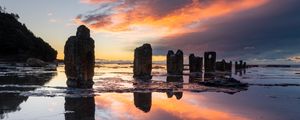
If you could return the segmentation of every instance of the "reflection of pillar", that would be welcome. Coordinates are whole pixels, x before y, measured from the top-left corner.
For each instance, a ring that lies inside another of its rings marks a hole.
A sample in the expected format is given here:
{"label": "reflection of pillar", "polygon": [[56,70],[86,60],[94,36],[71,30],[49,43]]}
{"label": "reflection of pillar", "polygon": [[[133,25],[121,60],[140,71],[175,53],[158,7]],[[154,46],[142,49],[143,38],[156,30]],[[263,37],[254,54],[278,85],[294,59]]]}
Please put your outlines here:
{"label": "reflection of pillar", "polygon": [[94,97],[88,97],[84,98],[65,98],[65,120],[95,120],[95,102]]}
{"label": "reflection of pillar", "polygon": [[145,93],[134,92],[134,103],[137,108],[145,112],[149,112],[151,110],[152,100],[152,94],[151,92]]}
{"label": "reflection of pillar", "polygon": [[[178,88],[183,88],[183,76],[167,76],[167,80],[165,81],[170,82],[174,82],[179,83],[175,85],[177,89]],[[168,98],[172,98],[173,96],[174,94],[176,98],[178,100],[180,100],[182,98],[183,94],[183,92],[176,92],[170,91],[166,93]]]}
{"label": "reflection of pillar", "polygon": [[152,64],[152,49],[150,44],[144,44],[144,45],[135,49],[134,56],[134,64],[133,71],[134,75],[133,77],[137,78],[141,78],[150,79],[151,78]]}
{"label": "reflection of pillar", "polygon": [[204,54],[205,72],[214,72],[215,71],[216,57],[216,52],[205,52]]}

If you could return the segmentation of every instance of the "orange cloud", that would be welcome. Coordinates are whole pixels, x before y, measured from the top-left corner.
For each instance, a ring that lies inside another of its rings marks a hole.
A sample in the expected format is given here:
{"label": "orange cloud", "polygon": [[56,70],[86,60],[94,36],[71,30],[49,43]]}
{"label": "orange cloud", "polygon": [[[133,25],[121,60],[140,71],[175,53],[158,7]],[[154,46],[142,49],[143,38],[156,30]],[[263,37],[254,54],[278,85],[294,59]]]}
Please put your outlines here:
{"label": "orange cloud", "polygon": [[[237,0],[233,1],[217,0],[208,2],[196,0],[190,0],[190,2],[184,4],[178,5],[169,1],[170,5],[168,6],[179,6],[170,10],[168,9],[158,8],[162,10],[158,11],[157,10],[156,6],[160,5],[163,0],[127,0],[123,1],[113,0],[83,0],[84,3],[88,3],[101,4],[103,9],[99,10],[99,13],[95,13],[80,15],[74,21],[79,24],[84,24],[88,26],[92,29],[96,31],[120,32],[129,31],[155,31],[160,34],[166,35],[170,35],[174,34],[192,32],[206,29],[210,26],[206,26],[207,21],[211,20],[211,19],[233,14],[240,11],[256,7],[264,4],[269,0]],[[103,7],[104,2],[108,3]],[[167,6],[161,6],[164,7],[169,7]]]}

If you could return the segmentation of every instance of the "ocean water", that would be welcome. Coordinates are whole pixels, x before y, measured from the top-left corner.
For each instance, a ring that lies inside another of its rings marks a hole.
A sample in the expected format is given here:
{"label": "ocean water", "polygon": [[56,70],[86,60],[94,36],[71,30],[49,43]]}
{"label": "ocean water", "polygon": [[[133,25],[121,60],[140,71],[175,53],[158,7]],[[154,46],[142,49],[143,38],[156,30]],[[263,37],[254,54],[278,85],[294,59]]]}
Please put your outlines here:
{"label": "ocean water", "polygon": [[[151,81],[143,82],[132,79],[132,64],[97,64],[95,68],[94,84],[93,89],[71,89],[66,87],[66,78],[63,65],[59,65],[56,69],[25,67],[17,67],[13,65],[5,64],[0,64],[0,119],[17,120],[88,120],[122,120],[126,119],[133,120],[171,120],[184,119],[207,120],[215,120],[219,119],[226,120],[299,120],[300,116],[300,67],[295,67],[283,68],[278,67],[274,68],[270,67],[256,67],[250,68],[245,71],[229,73],[219,73],[223,77],[232,77],[244,83],[249,83],[248,87],[231,88],[223,87],[204,86],[194,82],[195,78],[189,76],[187,71],[184,76],[167,76],[165,66],[161,64],[154,64],[152,73],[153,77]],[[203,77],[195,79],[202,81],[212,77],[203,75]],[[218,79],[218,76],[213,76],[213,79]]]}

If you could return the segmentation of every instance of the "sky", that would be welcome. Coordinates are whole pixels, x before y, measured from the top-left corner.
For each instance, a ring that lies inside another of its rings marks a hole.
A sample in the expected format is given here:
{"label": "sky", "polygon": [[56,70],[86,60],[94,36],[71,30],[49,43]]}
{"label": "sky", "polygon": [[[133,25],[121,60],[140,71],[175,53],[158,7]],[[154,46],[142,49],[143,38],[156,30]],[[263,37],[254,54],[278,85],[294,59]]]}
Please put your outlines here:
{"label": "sky", "polygon": [[96,58],[100,59],[117,60],[133,60],[133,50],[144,43],[151,43],[153,50],[154,60],[164,60],[168,50],[173,50],[182,49],[186,57],[191,53],[202,56],[205,51],[217,51],[217,59],[238,60],[242,59],[254,63],[300,63],[300,0],[46,0],[28,0],[24,1],[18,0],[0,0],[0,5],[6,7],[7,11],[19,14],[21,22],[26,24],[26,26],[38,36],[42,38],[58,51],[58,58],[63,59],[63,48],[66,41],[70,36],[75,35],[77,27],[82,24],[85,25],[91,29],[91,36],[95,41],[95,46]]}

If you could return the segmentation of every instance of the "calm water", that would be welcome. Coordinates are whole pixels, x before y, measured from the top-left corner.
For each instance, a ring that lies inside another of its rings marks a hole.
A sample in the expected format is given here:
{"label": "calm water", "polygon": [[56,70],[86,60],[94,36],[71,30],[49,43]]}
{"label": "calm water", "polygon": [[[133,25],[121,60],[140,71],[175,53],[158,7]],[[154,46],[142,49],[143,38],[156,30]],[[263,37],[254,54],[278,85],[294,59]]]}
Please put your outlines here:
{"label": "calm water", "polygon": [[[95,119],[97,120],[108,119],[153,120],[172,120],[181,119],[214,120],[218,119],[233,120],[261,119],[266,120],[300,120],[300,68],[267,68],[261,67],[248,69],[245,73],[233,73],[231,76],[243,82],[252,84],[249,87],[236,89],[232,88],[219,88],[202,86],[192,82],[188,75],[181,77],[167,77],[164,65],[154,65],[152,82],[138,82],[132,79],[132,69],[130,64],[102,64],[95,67],[94,88],[89,90],[71,89],[66,88],[66,77],[64,73],[64,66],[59,66],[56,71],[46,69],[13,67],[0,67],[0,119],[25,120],[57,120],[64,119],[69,120],[78,119]],[[183,80],[183,82],[170,82],[178,79]]]}

